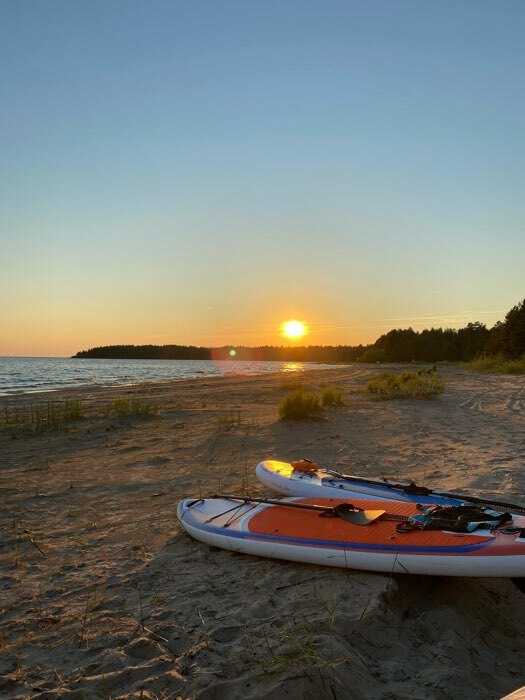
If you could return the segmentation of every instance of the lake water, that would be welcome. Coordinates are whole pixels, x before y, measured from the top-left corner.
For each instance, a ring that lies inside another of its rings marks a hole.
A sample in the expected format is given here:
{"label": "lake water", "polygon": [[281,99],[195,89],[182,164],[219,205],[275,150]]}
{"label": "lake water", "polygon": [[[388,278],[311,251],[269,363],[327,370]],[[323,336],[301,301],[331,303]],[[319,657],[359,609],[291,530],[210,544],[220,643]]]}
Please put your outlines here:
{"label": "lake water", "polygon": [[283,372],[290,373],[310,369],[328,368],[332,366],[311,363],[250,361],[176,360],[139,360],[52,358],[36,358],[0,357],[0,395],[52,391],[67,387],[131,385],[147,382],[155,382],[190,378],[241,375],[259,375],[267,373]]}

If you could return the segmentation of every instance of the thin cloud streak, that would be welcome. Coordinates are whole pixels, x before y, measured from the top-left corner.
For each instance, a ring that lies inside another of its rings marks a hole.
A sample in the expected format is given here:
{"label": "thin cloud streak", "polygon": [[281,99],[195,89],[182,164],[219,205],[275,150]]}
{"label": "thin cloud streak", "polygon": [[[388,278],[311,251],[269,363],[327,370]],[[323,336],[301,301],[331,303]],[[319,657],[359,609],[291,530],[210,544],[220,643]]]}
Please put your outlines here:
{"label": "thin cloud streak", "polygon": [[500,310],[494,310],[490,311],[465,311],[458,314],[431,314],[416,316],[393,317],[382,319],[380,321],[389,323],[396,322],[402,322],[406,323],[415,322],[431,322],[435,321],[440,322],[455,321],[453,320],[472,322],[476,319],[483,316],[493,316],[497,314],[503,315],[504,312]]}

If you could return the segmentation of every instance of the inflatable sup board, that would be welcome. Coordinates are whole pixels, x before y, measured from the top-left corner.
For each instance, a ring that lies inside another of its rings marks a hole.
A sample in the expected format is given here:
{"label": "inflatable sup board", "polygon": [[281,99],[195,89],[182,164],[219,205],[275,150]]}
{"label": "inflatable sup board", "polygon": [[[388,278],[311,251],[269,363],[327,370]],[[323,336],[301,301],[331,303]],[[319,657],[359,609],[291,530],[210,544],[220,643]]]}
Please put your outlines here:
{"label": "inflatable sup board", "polygon": [[[178,504],[177,516],[182,526],[190,536],[206,544],[236,552],[297,562],[379,572],[440,575],[444,576],[525,577],[525,516],[509,516],[508,522],[491,530],[486,528],[467,533],[433,530],[398,531],[399,523],[419,512],[415,503],[389,500],[354,499],[351,506],[344,499],[254,499],[230,496],[222,496],[204,499],[185,499]],[[355,523],[345,519],[356,515]]]}
{"label": "inflatable sup board", "polygon": [[256,476],[261,483],[279,493],[292,496],[330,498],[342,498],[379,499],[430,504],[461,505],[464,501],[440,494],[438,490],[427,493],[428,489],[418,487],[407,482],[398,482],[379,479],[367,479],[360,477],[341,474],[337,472],[321,468],[305,459],[291,464],[279,461],[268,460],[260,462],[256,468]]}

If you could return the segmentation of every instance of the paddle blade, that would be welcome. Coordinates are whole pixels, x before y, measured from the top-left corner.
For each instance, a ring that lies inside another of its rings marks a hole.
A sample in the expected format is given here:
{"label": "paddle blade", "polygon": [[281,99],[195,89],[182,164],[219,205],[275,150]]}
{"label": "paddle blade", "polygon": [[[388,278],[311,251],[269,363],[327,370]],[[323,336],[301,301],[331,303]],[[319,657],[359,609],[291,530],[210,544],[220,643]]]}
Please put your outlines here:
{"label": "paddle blade", "polygon": [[[369,525],[386,512],[383,510],[352,510],[339,506],[334,509],[337,515],[346,521],[356,525]],[[343,506],[347,504],[340,504]]]}

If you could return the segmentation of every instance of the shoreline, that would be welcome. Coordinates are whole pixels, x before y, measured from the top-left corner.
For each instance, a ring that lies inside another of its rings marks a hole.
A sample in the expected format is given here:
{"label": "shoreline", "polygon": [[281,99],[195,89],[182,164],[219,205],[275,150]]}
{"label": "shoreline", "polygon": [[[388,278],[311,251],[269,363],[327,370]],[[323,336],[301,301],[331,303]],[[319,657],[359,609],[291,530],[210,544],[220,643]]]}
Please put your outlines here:
{"label": "shoreline", "polygon": [[[0,695],[10,698],[74,698],[99,696],[115,698],[217,698],[346,697],[350,687],[357,696],[382,700],[399,697],[495,700],[523,684],[523,595],[511,580],[393,576],[272,561],[209,548],[190,539],[178,525],[174,512],[179,499],[222,491],[269,495],[255,480],[254,468],[260,460],[310,458],[319,464],[363,476],[412,479],[427,485],[525,502],[525,377],[478,374],[450,365],[438,370],[448,380],[444,395],[432,400],[375,401],[356,391],[385,367],[372,365],[347,365],[303,373],[303,388],[319,392],[327,383],[342,388],[346,405],[325,411],[323,421],[281,422],[276,412],[285,393],[282,374],[239,377],[204,377],[126,387],[80,387],[52,392],[60,401],[76,397],[87,403],[88,415],[62,429],[14,438],[4,426],[0,431],[0,523],[2,535]],[[138,393],[159,403],[155,415],[119,417],[98,410],[103,403]],[[0,408],[33,400],[29,395],[0,398]]]}
{"label": "shoreline", "polygon": [[[56,392],[67,390],[85,388],[132,387],[150,383],[159,384],[212,377],[217,378],[235,378],[239,376],[249,376],[285,375],[320,369],[329,369],[353,365],[348,363],[292,362],[267,361],[221,360],[143,360],[131,358],[132,359],[119,361],[112,359],[108,359],[109,364],[135,362],[142,366],[150,362],[162,365],[169,362],[182,363],[196,363],[217,369],[214,373],[200,367],[194,369],[193,373],[187,374],[181,373],[168,376],[145,376],[136,378],[125,376],[119,378],[115,376],[99,378],[95,373],[94,377],[77,379],[69,376],[69,384],[64,384],[64,380],[55,378],[55,385],[44,388],[36,388],[32,386],[27,389],[21,388],[16,388],[0,391],[0,401],[7,397]],[[73,358],[18,358],[0,358],[5,359],[38,361],[70,359]],[[260,371],[248,371],[247,366],[262,364],[267,368]],[[85,362],[103,363],[107,360],[89,360]],[[101,366],[94,366],[90,369],[96,372]],[[299,370],[290,368],[294,366],[300,366]],[[227,367],[232,371],[224,371]],[[238,371],[234,368],[237,363]]]}
{"label": "shoreline", "polygon": [[[244,383],[257,385],[258,381],[268,380],[272,383],[278,384],[294,378],[301,380],[310,377],[319,384],[323,377],[330,378],[336,381],[342,378],[340,373],[343,368],[351,368],[356,366],[342,364],[327,368],[311,368],[289,372],[285,371],[249,374],[207,375],[195,377],[185,377],[162,380],[144,381],[128,384],[110,384],[104,385],[98,384],[61,387],[56,389],[12,394],[0,394],[0,411],[5,404],[21,403],[25,402],[44,403],[47,399],[60,401],[73,399],[77,397],[87,401],[95,401],[99,398],[113,398],[120,396],[155,394],[157,398],[175,395],[178,389],[182,389],[185,394],[185,388],[198,388],[206,382],[210,381],[219,385],[231,383],[236,386]],[[403,366],[392,363],[391,368],[398,370]],[[375,374],[373,364],[371,376]],[[308,380],[302,383],[308,384]]]}

